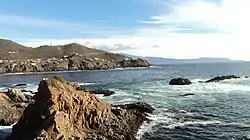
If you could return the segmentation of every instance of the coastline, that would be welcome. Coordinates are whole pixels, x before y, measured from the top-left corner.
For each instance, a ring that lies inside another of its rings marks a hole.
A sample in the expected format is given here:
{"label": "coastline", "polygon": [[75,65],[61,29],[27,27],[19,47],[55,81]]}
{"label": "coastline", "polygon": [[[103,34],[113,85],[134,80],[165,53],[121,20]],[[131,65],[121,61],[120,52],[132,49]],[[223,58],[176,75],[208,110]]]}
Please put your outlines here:
{"label": "coastline", "polygon": [[98,70],[100,69],[86,70],[68,70],[56,71],[52,71],[36,72],[25,72],[9,73],[0,73],[0,75],[21,75],[36,74],[51,74],[66,73],[73,73],[89,71],[109,71],[124,70],[142,69],[153,68],[157,68],[157,66],[151,66],[147,67],[132,67],[118,68],[106,69],[102,69]]}

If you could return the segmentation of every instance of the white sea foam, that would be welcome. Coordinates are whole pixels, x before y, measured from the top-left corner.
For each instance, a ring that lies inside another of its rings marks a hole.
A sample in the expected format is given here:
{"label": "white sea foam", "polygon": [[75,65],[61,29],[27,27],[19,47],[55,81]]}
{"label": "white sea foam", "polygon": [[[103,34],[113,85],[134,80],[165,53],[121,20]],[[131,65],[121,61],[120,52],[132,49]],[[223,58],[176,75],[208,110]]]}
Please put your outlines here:
{"label": "white sea foam", "polygon": [[162,126],[168,129],[175,129],[177,127],[181,127],[189,125],[204,125],[205,126],[211,124],[220,124],[223,122],[217,121],[188,121],[184,122],[179,122],[171,124],[167,126]]}
{"label": "white sea foam", "polygon": [[14,125],[17,123],[15,123],[12,125],[10,126],[0,126],[0,137],[4,139],[8,137],[12,132],[12,130],[13,125]]}
{"label": "white sea foam", "polygon": [[92,85],[101,84],[99,83],[95,83],[87,82],[85,83],[77,83],[80,85]]}

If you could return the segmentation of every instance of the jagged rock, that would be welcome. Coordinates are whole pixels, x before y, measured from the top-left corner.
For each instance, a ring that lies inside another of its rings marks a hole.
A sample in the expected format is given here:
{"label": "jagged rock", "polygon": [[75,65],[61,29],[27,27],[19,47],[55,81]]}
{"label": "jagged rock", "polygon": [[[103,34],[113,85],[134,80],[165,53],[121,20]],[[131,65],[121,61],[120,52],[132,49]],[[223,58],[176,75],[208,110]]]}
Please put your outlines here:
{"label": "jagged rock", "polygon": [[113,91],[101,89],[97,89],[95,90],[90,91],[90,93],[97,94],[102,94],[104,96],[110,96],[116,93]]}
{"label": "jagged rock", "polygon": [[8,89],[8,92],[7,90],[6,94],[12,101],[17,102],[27,102],[28,101],[24,94],[19,90],[17,89]]}
{"label": "jagged rock", "polygon": [[25,108],[28,104],[28,102],[14,102],[13,99],[9,98],[6,94],[7,93],[0,93],[0,125],[4,126],[8,126],[13,124],[19,120]]}
{"label": "jagged rock", "polygon": [[171,79],[171,82],[170,80],[169,85],[189,85],[193,83],[188,79],[186,78],[173,78],[175,79]]}
{"label": "jagged rock", "polygon": [[123,60],[120,62],[119,62],[121,66],[121,67],[125,68],[126,67],[149,67],[150,66],[149,62],[145,61],[147,60],[139,59],[133,59],[129,60]]}
{"label": "jagged rock", "polygon": [[128,60],[124,60],[119,62],[115,61],[111,61],[108,59],[88,58],[83,58],[85,59],[79,58],[67,57],[63,59],[53,58],[45,58],[47,59],[37,61],[37,60],[28,61],[26,60],[14,63],[7,63],[2,66],[0,66],[0,69],[2,73],[8,73],[29,72],[39,72],[56,71],[77,70],[104,70],[117,68],[134,67],[149,67],[150,65],[146,60],[140,59],[132,60],[134,59]]}
{"label": "jagged rock", "polygon": [[42,70],[42,68],[40,64],[37,64],[35,65],[31,63],[26,62],[24,63],[20,63],[14,64],[16,63],[12,64],[7,64],[7,65],[3,67],[2,73],[11,73],[26,72],[41,72]]}
{"label": "jagged rock", "polygon": [[87,91],[77,90],[76,89],[75,83],[66,82],[62,78],[54,77],[54,78],[46,80],[40,82],[38,90],[34,98],[35,99],[35,103],[28,106],[25,110],[21,118],[16,125],[14,125],[12,134],[8,140],[32,140],[36,139],[45,140],[81,140],[85,139],[130,140],[134,140],[136,131],[146,118],[146,113],[148,110],[141,107],[131,105],[125,109],[117,107],[112,107],[112,105],[105,102]]}
{"label": "jagged rock", "polygon": [[229,79],[237,79],[241,77],[233,75],[232,75],[229,75],[225,76],[218,76],[206,81],[205,82],[205,83],[214,82],[218,82]]}

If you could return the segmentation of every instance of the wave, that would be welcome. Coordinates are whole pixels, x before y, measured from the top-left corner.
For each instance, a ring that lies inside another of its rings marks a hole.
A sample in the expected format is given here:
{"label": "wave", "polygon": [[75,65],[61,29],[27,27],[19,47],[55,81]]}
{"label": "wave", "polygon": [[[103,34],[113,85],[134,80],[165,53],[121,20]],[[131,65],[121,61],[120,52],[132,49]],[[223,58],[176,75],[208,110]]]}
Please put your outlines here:
{"label": "wave", "polygon": [[12,131],[12,127],[17,123],[12,124],[14,125],[8,126],[0,126],[0,137],[4,139],[8,137],[10,134],[11,136]]}
{"label": "wave", "polygon": [[86,85],[84,86],[91,85],[96,85],[101,83],[97,83],[87,82],[85,83],[77,83],[80,85]]}
{"label": "wave", "polygon": [[181,127],[189,125],[201,125],[205,126],[211,124],[222,124],[222,122],[220,121],[187,121],[185,122],[180,122],[168,125],[169,126],[163,126],[163,127],[171,130],[177,128],[177,127]]}

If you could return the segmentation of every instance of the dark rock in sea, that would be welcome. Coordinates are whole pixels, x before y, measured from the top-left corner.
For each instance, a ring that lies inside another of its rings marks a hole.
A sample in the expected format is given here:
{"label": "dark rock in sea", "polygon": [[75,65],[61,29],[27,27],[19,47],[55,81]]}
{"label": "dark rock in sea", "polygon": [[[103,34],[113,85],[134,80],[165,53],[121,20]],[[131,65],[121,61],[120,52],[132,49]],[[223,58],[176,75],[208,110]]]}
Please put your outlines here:
{"label": "dark rock in sea", "polygon": [[233,75],[232,75],[229,75],[225,76],[218,76],[206,81],[205,82],[205,83],[214,82],[218,82],[229,79],[237,79],[241,77]]}
{"label": "dark rock in sea", "polygon": [[192,93],[186,93],[188,94],[184,94],[180,95],[180,96],[184,97],[192,95],[196,95]]}
{"label": "dark rock in sea", "polygon": [[124,60],[121,61],[120,64],[123,68],[128,67],[150,67],[150,63],[147,61],[139,58],[139,59]]}
{"label": "dark rock in sea", "polygon": [[[8,126],[13,124],[19,120],[24,110],[30,102],[31,103],[32,103],[32,99],[28,99],[28,97],[24,97],[26,96],[21,93],[17,92],[13,93],[0,93],[0,125],[4,126]],[[17,95],[14,95],[15,94]]]}
{"label": "dark rock in sea", "polygon": [[134,109],[140,112],[149,113],[153,113],[153,112],[155,109],[150,105],[146,103],[142,102],[138,102],[138,103],[127,104],[123,105],[112,105],[113,108],[117,108],[120,107],[120,108],[133,110]]}
{"label": "dark rock in sea", "polygon": [[22,89],[19,91],[28,93],[32,94],[36,94],[31,90],[28,90]]}
{"label": "dark rock in sea", "polygon": [[97,90],[93,90],[89,92],[95,94],[100,94],[104,96],[110,96],[116,93],[113,91],[101,89],[95,89]]}
{"label": "dark rock in sea", "polygon": [[38,92],[34,97],[35,103],[28,106],[25,110],[22,116],[16,125],[13,126],[12,133],[8,140],[32,140],[36,139],[45,140],[68,140],[99,139],[108,140],[106,139],[117,140],[135,140],[135,134],[137,130],[144,121],[147,120],[146,116],[146,112],[152,112],[144,108],[150,108],[150,105],[143,104],[141,105],[126,105],[131,107],[112,107],[112,105],[101,100],[96,96],[86,91],[76,89],[75,83],[67,82],[59,78],[52,78],[50,79],[41,81],[39,85]]}
{"label": "dark rock in sea", "polygon": [[189,85],[193,83],[189,80],[190,79],[185,78],[176,78],[172,79],[169,83],[169,85]]}
{"label": "dark rock in sea", "polygon": [[16,84],[11,87],[11,88],[24,86],[27,86],[27,84]]}
{"label": "dark rock in sea", "polygon": [[244,78],[250,78],[248,76],[244,76]]}

